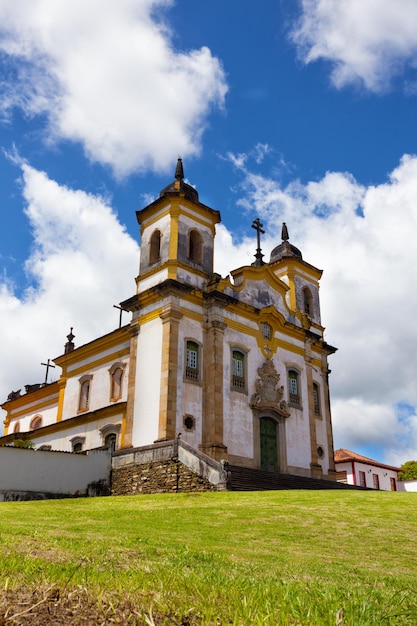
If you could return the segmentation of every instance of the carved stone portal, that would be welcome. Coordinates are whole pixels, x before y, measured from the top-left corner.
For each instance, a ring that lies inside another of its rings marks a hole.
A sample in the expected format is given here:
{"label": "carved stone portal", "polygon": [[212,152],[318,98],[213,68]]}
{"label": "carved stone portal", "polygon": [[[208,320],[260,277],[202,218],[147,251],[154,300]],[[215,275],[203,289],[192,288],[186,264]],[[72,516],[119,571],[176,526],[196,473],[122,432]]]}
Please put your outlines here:
{"label": "carved stone portal", "polygon": [[284,391],[284,387],[278,385],[280,378],[271,359],[266,359],[263,365],[257,369],[258,377],[255,384],[256,391],[252,396],[250,403],[250,408],[258,410],[274,410],[281,416],[286,418],[290,416],[287,404],[283,399]]}

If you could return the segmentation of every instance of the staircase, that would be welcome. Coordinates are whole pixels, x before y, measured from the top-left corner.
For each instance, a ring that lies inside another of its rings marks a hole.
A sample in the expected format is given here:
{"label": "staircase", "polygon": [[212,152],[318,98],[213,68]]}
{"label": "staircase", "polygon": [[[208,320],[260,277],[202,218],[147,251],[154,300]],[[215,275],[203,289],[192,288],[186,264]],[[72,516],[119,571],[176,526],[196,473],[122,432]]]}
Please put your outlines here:
{"label": "staircase", "polygon": [[312,490],[325,489],[358,489],[356,487],[332,481],[280,473],[275,473],[253,468],[230,465],[226,468],[230,473],[228,481],[228,490],[235,491],[248,491],[281,490],[308,489]]}

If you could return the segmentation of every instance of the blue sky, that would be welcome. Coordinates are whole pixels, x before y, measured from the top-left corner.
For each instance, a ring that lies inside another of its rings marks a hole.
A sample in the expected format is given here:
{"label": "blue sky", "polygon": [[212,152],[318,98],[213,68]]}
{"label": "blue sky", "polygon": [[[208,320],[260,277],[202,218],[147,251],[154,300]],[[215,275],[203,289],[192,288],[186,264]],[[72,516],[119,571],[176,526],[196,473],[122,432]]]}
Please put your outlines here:
{"label": "blue sky", "polygon": [[256,246],[251,223],[259,215],[266,231],[262,244],[266,257],[279,241],[281,221],[287,221],[291,241],[302,249],[305,260],[324,270],[321,289],[322,315],[327,340],[340,349],[331,359],[331,385],[335,444],[395,465],[417,456],[416,262],[417,192],[417,4],[412,0],[215,0],[211,2],[158,0],[0,0],[0,337],[4,367],[0,373],[0,395],[5,400],[10,391],[44,379],[41,363],[60,354],[72,325],[78,346],[117,326],[118,314],[113,305],[132,295],[138,267],[139,239],[135,213],[172,180],[177,156],[182,156],[187,180],[198,188],[201,200],[221,212],[222,222],[217,234],[216,270],[225,275],[239,265],[251,263]]}

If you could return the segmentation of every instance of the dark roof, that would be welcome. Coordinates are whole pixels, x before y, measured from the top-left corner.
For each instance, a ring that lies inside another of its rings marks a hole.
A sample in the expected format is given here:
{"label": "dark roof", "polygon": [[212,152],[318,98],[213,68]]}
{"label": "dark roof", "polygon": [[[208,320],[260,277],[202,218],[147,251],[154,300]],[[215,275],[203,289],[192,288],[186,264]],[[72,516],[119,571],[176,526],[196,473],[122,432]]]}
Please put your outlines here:
{"label": "dark roof", "polygon": [[183,168],[182,159],[178,158],[175,174],[175,180],[163,189],[162,189],[160,193],[160,197],[173,193],[178,194],[184,194],[186,198],[190,200],[195,202],[199,202],[199,197],[198,193],[196,189],[190,185],[184,182],[184,172]]}

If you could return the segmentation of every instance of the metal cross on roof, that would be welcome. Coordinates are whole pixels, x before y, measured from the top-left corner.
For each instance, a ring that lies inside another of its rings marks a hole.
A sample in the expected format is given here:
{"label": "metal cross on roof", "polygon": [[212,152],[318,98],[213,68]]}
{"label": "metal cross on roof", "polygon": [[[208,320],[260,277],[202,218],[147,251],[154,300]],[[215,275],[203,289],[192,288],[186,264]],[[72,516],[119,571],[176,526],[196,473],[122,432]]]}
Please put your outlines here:
{"label": "metal cross on roof", "polygon": [[50,367],[51,368],[55,368],[55,365],[53,365],[50,363],[50,359],[48,357],[47,363],[42,363],[40,364],[46,367],[45,383],[44,381],[45,386],[47,383],[48,375]]}
{"label": "metal cross on roof", "polygon": [[264,255],[262,254],[260,244],[260,233],[265,234],[265,230],[263,230],[263,225],[260,221],[259,217],[253,221],[251,227],[257,231],[257,250],[255,256],[256,261],[252,264],[255,266],[260,266],[264,265],[263,258]]}

